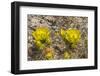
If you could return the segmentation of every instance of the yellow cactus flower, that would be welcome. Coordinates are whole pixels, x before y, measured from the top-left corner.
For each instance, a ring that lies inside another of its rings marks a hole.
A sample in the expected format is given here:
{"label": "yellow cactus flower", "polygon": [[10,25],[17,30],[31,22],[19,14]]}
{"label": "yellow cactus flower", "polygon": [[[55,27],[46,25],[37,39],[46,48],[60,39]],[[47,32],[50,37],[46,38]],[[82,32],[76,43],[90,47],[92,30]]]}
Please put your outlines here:
{"label": "yellow cactus flower", "polygon": [[54,52],[53,48],[46,48],[44,52],[44,56],[46,58],[44,59],[51,60],[54,58]]}
{"label": "yellow cactus flower", "polygon": [[75,43],[79,42],[80,38],[80,31],[76,29],[71,29],[65,30],[61,29],[61,35],[64,40],[66,40],[71,43]]}
{"label": "yellow cactus flower", "polygon": [[71,57],[69,53],[66,51],[65,51],[63,55],[64,59],[69,59]]}
{"label": "yellow cactus flower", "polygon": [[46,54],[45,57],[47,60],[52,60],[54,56],[52,56],[54,55],[50,52]]}
{"label": "yellow cactus flower", "polygon": [[77,46],[75,45],[80,41],[81,35],[79,30],[75,29],[71,29],[65,30],[61,29],[61,32],[60,30],[61,35],[65,42],[66,41],[67,41],[73,45],[71,45],[73,48]]}
{"label": "yellow cactus flower", "polygon": [[32,35],[34,39],[34,42],[39,49],[43,49],[46,45],[46,44],[50,44],[51,42],[49,29],[46,27],[39,27],[37,28],[36,29],[36,30],[32,32]]}
{"label": "yellow cactus flower", "polygon": [[79,42],[81,36],[80,35],[80,31],[75,29],[70,29],[66,31],[66,38],[69,42],[74,44],[75,43]]}

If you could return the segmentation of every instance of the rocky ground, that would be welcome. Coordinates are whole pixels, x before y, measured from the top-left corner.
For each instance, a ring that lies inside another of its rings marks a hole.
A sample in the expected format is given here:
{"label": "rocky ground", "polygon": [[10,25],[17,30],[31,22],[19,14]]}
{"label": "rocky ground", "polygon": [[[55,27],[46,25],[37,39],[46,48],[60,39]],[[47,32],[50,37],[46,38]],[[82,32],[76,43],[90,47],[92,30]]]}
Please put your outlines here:
{"label": "rocky ground", "polygon": [[[70,16],[53,16],[39,15],[35,15],[29,14],[27,17],[27,21],[28,19],[27,23],[28,29],[27,28],[28,36],[28,44],[27,42],[28,48],[27,46],[28,50],[28,58],[29,62],[31,60],[45,60],[44,56],[43,55],[43,50],[42,52],[37,50],[33,41],[35,39],[32,36],[32,31],[35,30],[36,27],[40,26],[44,26],[49,28],[51,32],[52,44],[49,48],[53,48],[52,49],[54,53],[54,58],[52,59],[64,59],[63,56],[64,51],[68,51],[70,55],[70,58],[68,59],[74,59],[87,58],[88,56],[88,42],[87,44],[88,40],[88,18],[86,17]],[[59,31],[61,28],[66,29],[67,29],[71,28],[80,30],[81,34],[81,38],[79,43],[78,43],[76,48],[70,48],[69,45],[66,45],[62,38],[60,37],[62,36],[56,35],[54,34]]]}

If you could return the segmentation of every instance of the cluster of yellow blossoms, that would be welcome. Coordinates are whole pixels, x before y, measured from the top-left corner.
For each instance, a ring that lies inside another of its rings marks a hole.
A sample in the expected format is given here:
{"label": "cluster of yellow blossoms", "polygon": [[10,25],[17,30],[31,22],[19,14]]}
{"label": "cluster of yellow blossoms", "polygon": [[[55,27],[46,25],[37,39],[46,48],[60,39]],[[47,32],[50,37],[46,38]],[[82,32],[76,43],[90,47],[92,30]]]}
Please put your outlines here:
{"label": "cluster of yellow blossoms", "polygon": [[[33,43],[34,42],[36,46],[36,47],[40,49],[44,49],[46,46],[51,44],[51,40],[50,33],[49,29],[46,27],[40,27],[36,28],[36,30],[32,32],[32,35],[34,39]],[[81,36],[80,31],[76,29],[71,29],[65,30],[61,29],[60,32],[61,37],[62,37],[65,42],[69,42],[70,43],[72,48],[75,48],[77,44],[80,40]],[[52,59],[53,57],[53,52],[51,52],[49,51],[46,55],[45,53],[45,58],[48,59]],[[63,55],[65,59],[71,58],[70,57],[69,53],[66,52],[65,51]]]}

